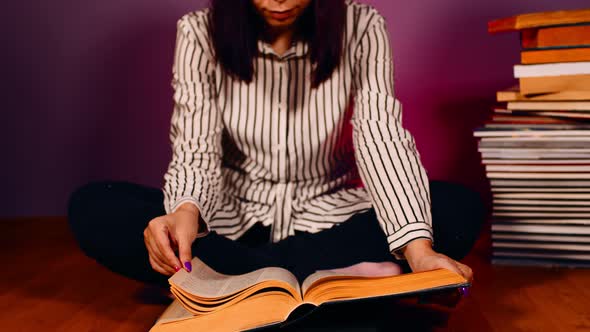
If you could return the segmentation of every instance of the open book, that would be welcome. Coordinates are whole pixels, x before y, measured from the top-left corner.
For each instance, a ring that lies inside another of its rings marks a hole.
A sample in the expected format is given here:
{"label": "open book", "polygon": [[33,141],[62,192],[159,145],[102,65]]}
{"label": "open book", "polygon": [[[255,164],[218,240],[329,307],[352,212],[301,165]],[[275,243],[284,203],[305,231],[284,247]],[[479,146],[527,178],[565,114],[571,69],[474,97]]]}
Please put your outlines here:
{"label": "open book", "polygon": [[396,295],[401,295],[470,286],[462,276],[444,269],[384,277],[374,277],[343,275],[336,270],[319,271],[307,277],[301,285],[293,274],[285,269],[274,267],[265,268],[241,275],[226,275],[216,272],[197,258],[192,259],[192,273],[181,270],[170,278],[171,291],[176,298],[158,320],[150,332],[177,331],[240,331],[277,324],[287,320],[292,312],[303,304],[318,306],[327,303]]}

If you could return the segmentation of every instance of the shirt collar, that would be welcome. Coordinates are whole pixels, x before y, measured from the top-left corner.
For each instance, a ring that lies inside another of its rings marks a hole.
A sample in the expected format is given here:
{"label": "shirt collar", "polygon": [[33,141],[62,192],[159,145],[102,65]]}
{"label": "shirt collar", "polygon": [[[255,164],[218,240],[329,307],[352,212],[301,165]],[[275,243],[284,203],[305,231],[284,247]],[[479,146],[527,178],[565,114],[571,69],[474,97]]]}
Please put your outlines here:
{"label": "shirt collar", "polygon": [[306,56],[309,50],[309,47],[307,42],[300,40],[294,41],[291,46],[283,55],[279,56],[272,48],[269,44],[259,39],[258,44],[258,50],[260,54],[266,54],[271,55],[281,60],[286,60],[292,58],[297,58]]}

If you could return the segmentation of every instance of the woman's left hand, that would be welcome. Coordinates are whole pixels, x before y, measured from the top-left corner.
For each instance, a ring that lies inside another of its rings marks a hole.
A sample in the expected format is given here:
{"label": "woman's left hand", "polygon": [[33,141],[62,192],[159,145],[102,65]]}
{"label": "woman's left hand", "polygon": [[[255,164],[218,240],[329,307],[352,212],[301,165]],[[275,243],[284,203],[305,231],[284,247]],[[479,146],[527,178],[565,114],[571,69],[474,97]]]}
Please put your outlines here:
{"label": "woman's left hand", "polygon": [[473,279],[473,273],[471,268],[444,255],[436,252],[432,248],[431,240],[422,239],[418,239],[409,243],[404,249],[404,254],[413,272],[427,271],[442,268],[450,270],[461,275],[466,279],[470,281]]}

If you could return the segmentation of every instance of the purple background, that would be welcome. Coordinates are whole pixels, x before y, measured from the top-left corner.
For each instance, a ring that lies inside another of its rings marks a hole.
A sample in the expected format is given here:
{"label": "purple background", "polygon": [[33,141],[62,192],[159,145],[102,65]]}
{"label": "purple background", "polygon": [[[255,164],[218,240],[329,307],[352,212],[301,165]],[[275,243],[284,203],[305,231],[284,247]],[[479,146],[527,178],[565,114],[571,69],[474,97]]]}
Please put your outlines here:
{"label": "purple background", "polygon": [[[0,145],[2,156],[2,199],[0,205],[0,217],[65,215],[67,197],[74,188],[91,180],[118,179],[159,187],[170,156],[168,134],[172,103],[170,83],[176,20],[185,13],[203,6],[205,1],[120,0],[84,1],[25,1],[11,3],[3,22],[9,26],[3,30],[2,127],[0,133]],[[488,188],[471,131],[483,121],[494,99],[495,91],[514,84],[511,66],[518,62],[518,35],[514,33],[491,36],[486,33],[486,24],[489,20],[521,13],[549,10],[583,8],[588,0],[486,1],[460,0],[423,0],[411,1],[367,0],[387,18],[396,61],[396,91],[405,108],[404,122],[414,135],[430,178],[460,182],[478,190],[486,196]]]}

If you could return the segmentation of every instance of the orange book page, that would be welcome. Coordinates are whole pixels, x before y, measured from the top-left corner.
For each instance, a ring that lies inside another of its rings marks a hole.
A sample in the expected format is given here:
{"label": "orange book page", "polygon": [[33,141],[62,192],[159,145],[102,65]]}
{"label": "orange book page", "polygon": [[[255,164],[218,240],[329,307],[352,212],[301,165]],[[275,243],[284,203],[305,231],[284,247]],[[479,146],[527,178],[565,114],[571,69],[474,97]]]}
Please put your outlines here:
{"label": "orange book page", "polygon": [[215,332],[238,331],[250,329],[257,327],[279,323],[287,319],[290,313],[297,307],[298,303],[296,300],[279,292],[267,292],[253,296],[226,308],[223,310],[200,316],[186,316],[179,312],[178,305],[171,309],[169,316],[163,315],[157,323],[152,328],[149,332],[189,332],[200,331]]}
{"label": "orange book page", "polygon": [[187,310],[196,315],[201,315],[224,309],[248,298],[264,292],[277,291],[281,292],[285,296],[290,297],[298,302],[302,301],[300,293],[298,293],[288,284],[282,281],[270,280],[272,281],[264,281],[237,293],[221,301],[212,300],[195,296],[173,286],[171,288],[172,293],[180,300]]}
{"label": "orange book page", "polygon": [[461,276],[451,271],[443,269],[430,271],[404,274],[386,277],[376,277],[340,276],[323,272],[317,275],[308,277],[301,288],[304,290],[304,301],[317,305],[331,301],[356,299],[390,295],[397,295],[448,286],[457,286],[468,285],[468,281]]}

